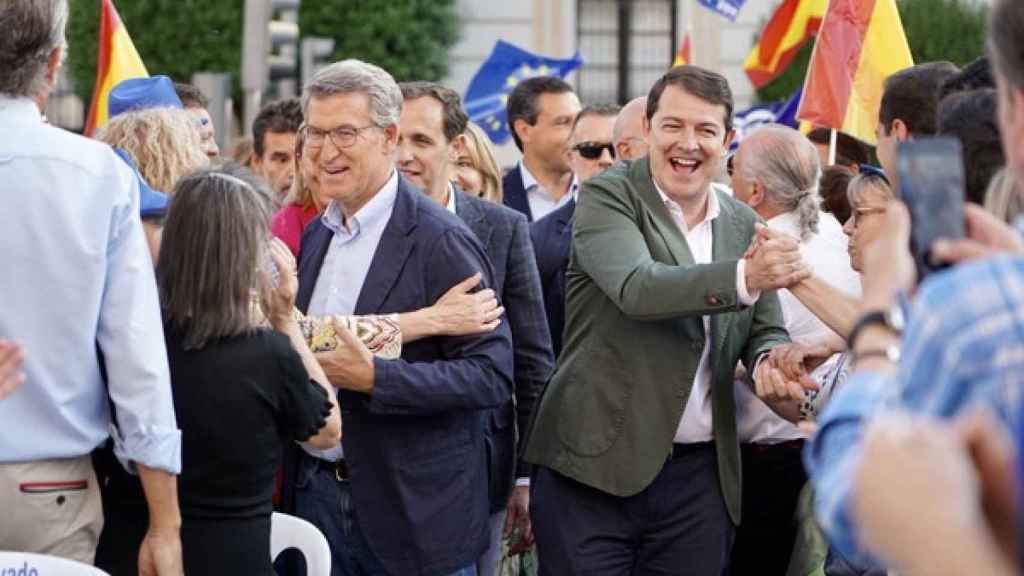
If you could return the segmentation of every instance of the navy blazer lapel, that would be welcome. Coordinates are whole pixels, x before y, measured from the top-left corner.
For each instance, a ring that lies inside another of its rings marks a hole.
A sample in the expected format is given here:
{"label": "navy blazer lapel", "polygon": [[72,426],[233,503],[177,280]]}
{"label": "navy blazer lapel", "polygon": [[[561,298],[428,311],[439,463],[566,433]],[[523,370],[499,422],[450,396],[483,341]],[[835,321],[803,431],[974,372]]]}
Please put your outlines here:
{"label": "navy blazer lapel", "polygon": [[507,206],[516,210],[527,216],[528,220],[532,222],[534,220],[527,197],[526,191],[523,186],[521,169],[518,165],[508,173],[503,179],[503,203]]}
{"label": "navy blazer lapel", "polygon": [[312,221],[304,233],[302,239],[298,264],[299,284],[299,290],[296,299],[296,305],[302,313],[307,313],[310,302],[325,258],[329,248],[333,234],[319,217]]}
{"label": "navy blazer lapel", "polygon": [[355,314],[377,314],[395,284],[414,245],[414,241],[410,234],[417,224],[417,202],[422,200],[422,193],[410,187],[406,180],[399,174],[398,189],[391,217],[385,228],[375,252],[358,298],[355,309]]}
{"label": "navy blazer lapel", "polygon": [[457,216],[467,225],[477,238],[485,249],[489,247],[494,228],[488,224],[486,216],[476,203],[467,195],[457,187],[453,187],[456,198],[455,206]]}

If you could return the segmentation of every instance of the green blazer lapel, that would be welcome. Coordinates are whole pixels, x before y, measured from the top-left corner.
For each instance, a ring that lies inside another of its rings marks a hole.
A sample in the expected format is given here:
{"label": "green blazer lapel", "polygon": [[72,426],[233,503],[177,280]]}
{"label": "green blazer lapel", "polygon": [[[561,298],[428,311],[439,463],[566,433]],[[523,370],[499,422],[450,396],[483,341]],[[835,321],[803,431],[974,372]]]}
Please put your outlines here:
{"label": "green blazer lapel", "polygon": [[684,235],[672,217],[654,184],[651,174],[648,157],[644,157],[632,163],[630,170],[630,178],[647,209],[647,217],[664,241],[677,265],[691,265],[695,262]]}
{"label": "green blazer lapel", "polygon": [[[745,238],[740,223],[730,202],[731,198],[727,198],[724,194],[719,194],[713,186],[711,193],[717,194],[720,208],[719,216],[712,222],[713,240],[713,261],[717,262],[741,259],[749,244],[749,238]],[[716,356],[722,352],[725,339],[731,324],[736,316],[732,313],[715,314],[711,318],[711,324],[714,346],[711,353]],[[712,366],[718,366],[717,358]]]}

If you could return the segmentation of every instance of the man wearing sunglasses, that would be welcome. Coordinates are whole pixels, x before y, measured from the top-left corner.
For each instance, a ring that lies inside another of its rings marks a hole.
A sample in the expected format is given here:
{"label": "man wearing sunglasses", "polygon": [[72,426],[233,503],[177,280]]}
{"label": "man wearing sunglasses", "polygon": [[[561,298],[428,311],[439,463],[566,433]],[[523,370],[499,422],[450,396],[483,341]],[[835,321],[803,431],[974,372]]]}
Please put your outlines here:
{"label": "man wearing sunglasses", "polygon": [[[556,358],[561,349],[565,302],[565,272],[568,264],[571,241],[572,222],[576,204],[575,197],[579,184],[573,184],[570,190],[572,197],[567,203],[531,225],[531,233],[544,295],[545,310],[552,340],[552,347]],[[608,105],[586,106],[575,118],[569,139],[570,149],[570,165],[578,183],[585,181],[601,173],[614,163],[616,154],[612,141],[613,126],[619,113],[619,107]]]}

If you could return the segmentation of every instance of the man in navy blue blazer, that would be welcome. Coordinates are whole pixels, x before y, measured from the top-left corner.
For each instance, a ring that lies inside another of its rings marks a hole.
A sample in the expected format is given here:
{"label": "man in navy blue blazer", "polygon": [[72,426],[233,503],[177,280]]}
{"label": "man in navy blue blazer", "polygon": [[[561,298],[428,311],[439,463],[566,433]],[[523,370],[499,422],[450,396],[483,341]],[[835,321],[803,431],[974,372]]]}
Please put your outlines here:
{"label": "man in navy blue blazer", "polygon": [[520,81],[509,96],[507,104],[507,119],[514,142],[523,155],[522,159],[503,179],[503,203],[522,213],[532,222],[540,219],[570,201],[571,190],[575,182],[569,162],[568,140],[573,121],[581,107],[579,100],[569,84],[557,77],[541,76]]}
{"label": "man in navy blue blazer", "polygon": [[[494,332],[476,336],[430,338],[404,344],[400,360],[375,358],[353,338],[344,337],[345,345],[317,357],[338,390],[344,429],[341,447],[321,452],[306,448],[298,467],[294,492],[295,512],[318,526],[332,544],[332,575],[377,575],[468,576],[476,574],[476,561],[487,547],[489,511],[486,435],[488,415],[511,400],[513,367],[510,331],[504,321]],[[303,94],[305,147],[317,167],[322,191],[332,199],[323,216],[307,227],[300,250],[298,308],[310,314],[389,314],[430,306],[454,284],[479,271],[485,286],[493,286],[494,272],[482,245],[461,220],[427,198],[397,173],[395,164],[402,96],[392,77],[379,67],[348,59],[319,70]]]}
{"label": "man in navy blue blazer", "polygon": [[[573,187],[569,201],[547,216],[536,221],[531,226],[531,237],[536,255],[544,296],[544,306],[556,359],[561,350],[565,310],[565,274],[569,262],[573,220],[575,209],[577,188]],[[569,139],[570,151],[570,166],[579,182],[583,182],[601,173],[612,165],[616,158],[616,148],[613,143],[613,129],[621,108],[613,105],[592,105],[582,109],[574,119]]]}
{"label": "man in navy blue blazer", "polygon": [[489,490],[491,506],[490,545],[477,564],[479,576],[493,576],[500,562],[502,534],[505,528],[516,528],[517,539],[513,544],[514,551],[532,546],[529,510],[529,467],[518,459],[517,440],[528,425],[533,408],[553,369],[554,364],[537,267],[529,235],[529,224],[524,216],[512,209],[465,194],[450,182],[454,162],[465,143],[464,134],[468,121],[458,93],[439,84],[427,82],[401,83],[404,100],[400,123],[398,168],[400,172],[432,199],[465,222],[481,242],[494,267],[493,288],[504,306],[513,341],[515,396],[504,406],[491,412],[488,422],[487,445],[490,467]]}

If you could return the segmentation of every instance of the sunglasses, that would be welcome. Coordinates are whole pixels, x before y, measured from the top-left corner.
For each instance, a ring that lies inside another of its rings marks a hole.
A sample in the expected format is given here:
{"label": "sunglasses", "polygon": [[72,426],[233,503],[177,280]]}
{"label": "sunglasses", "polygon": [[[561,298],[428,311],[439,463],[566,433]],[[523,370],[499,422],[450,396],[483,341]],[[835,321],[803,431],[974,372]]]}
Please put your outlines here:
{"label": "sunglasses", "polygon": [[572,149],[579,153],[584,158],[590,160],[595,160],[600,158],[604,149],[608,150],[612,159],[615,159],[616,153],[613,143],[583,142],[572,147]]}

